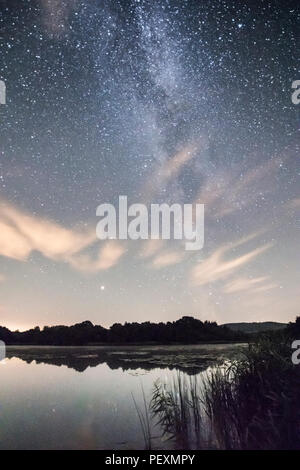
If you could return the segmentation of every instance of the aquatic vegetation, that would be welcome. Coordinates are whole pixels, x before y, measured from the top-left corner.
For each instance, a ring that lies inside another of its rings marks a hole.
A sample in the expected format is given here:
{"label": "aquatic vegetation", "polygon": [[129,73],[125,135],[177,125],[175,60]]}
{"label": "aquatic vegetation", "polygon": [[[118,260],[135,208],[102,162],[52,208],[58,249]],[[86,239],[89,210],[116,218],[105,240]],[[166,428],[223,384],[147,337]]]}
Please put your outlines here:
{"label": "aquatic vegetation", "polygon": [[170,440],[174,440],[176,448],[184,448],[186,449],[198,447],[202,447],[203,442],[202,427],[203,418],[201,415],[201,401],[198,395],[198,381],[196,376],[190,377],[187,381],[186,376],[179,372],[170,387],[158,381],[154,384],[154,389],[150,406],[152,416],[156,418],[157,424],[161,426],[164,436]]}
{"label": "aquatic vegetation", "polygon": [[153,417],[162,428],[164,433],[173,439],[176,448],[260,449],[300,449],[300,370],[291,361],[290,338],[281,335],[261,338],[246,349],[241,350],[240,357],[224,366],[219,366],[207,371],[203,382],[199,383],[196,377],[187,380],[179,373],[171,387],[161,383],[155,383],[150,407]]}
{"label": "aquatic vegetation", "polygon": [[151,430],[150,417],[145,394],[143,386],[141,385],[143,401],[143,406],[144,410],[141,410],[138,405],[133,394],[132,393],[132,397],[136,411],[138,415],[140,425],[142,430],[145,447],[145,450],[151,450],[152,446],[152,439]]}

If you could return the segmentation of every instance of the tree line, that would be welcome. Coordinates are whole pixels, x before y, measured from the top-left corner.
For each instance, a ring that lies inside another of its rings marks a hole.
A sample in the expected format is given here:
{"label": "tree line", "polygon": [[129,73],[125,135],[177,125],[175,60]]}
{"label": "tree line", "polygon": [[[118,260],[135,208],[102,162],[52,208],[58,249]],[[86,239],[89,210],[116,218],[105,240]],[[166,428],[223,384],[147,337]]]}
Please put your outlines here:
{"label": "tree line", "polygon": [[7,344],[42,345],[83,345],[105,343],[130,344],[135,343],[186,343],[188,344],[200,342],[229,341],[243,341],[248,337],[241,332],[235,332],[224,326],[219,326],[216,322],[202,321],[189,316],[185,316],[176,321],[164,323],[153,323],[149,321],[141,323],[135,322],[122,324],[118,323],[113,324],[110,328],[105,328],[99,325],[93,325],[91,321],[86,321],[70,326],[45,326],[42,330],[38,327],[22,332],[18,331],[13,332],[4,327],[0,327],[0,339]]}
{"label": "tree line", "polygon": [[[110,328],[105,328],[99,325],[93,325],[91,321],[86,321],[70,326],[58,325],[60,326],[46,326],[42,329],[36,327],[23,332],[17,331],[10,331],[8,328],[0,327],[0,340],[4,341],[7,345],[12,344],[19,345],[55,345],[59,346],[70,345],[109,344],[160,343],[184,343],[189,344],[201,342],[224,342],[247,341],[254,337],[254,335],[232,330],[224,325],[219,325],[215,322],[205,321],[203,322],[190,316],[185,316],[176,321],[163,323],[153,323],[149,321],[141,323],[134,322],[122,324],[118,323],[113,324]],[[283,334],[291,335],[300,339],[300,317],[297,317],[295,323],[289,323],[285,330],[282,330]],[[268,332],[269,335],[281,335],[281,332]],[[256,335],[257,337],[265,333],[261,332]]]}

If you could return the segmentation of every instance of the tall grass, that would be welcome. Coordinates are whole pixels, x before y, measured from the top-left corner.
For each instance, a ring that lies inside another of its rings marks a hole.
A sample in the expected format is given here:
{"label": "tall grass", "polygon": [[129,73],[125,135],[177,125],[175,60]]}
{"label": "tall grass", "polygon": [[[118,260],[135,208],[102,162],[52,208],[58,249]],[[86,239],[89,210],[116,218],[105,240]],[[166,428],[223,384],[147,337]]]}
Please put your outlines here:
{"label": "tall grass", "polygon": [[173,439],[177,448],[259,449],[300,449],[300,367],[292,364],[290,344],[283,338],[279,339],[263,338],[241,353],[241,357],[224,367],[218,367],[206,375],[202,384],[195,378],[186,380],[180,373],[170,387],[157,383],[155,384],[150,408],[152,413],[163,428],[163,432]]}
{"label": "tall grass", "polygon": [[157,424],[163,429],[163,433],[167,439],[174,440],[176,448],[199,448],[203,446],[204,438],[202,433],[203,419],[201,412],[201,401],[198,395],[198,382],[197,377],[191,377],[187,380],[182,373],[178,373],[169,387],[159,381],[154,384],[154,389],[150,406],[151,413],[156,419]]}
{"label": "tall grass", "polygon": [[147,403],[143,386],[141,385],[143,401],[143,405],[144,409],[143,412],[141,409],[138,405],[135,399],[133,394],[132,393],[132,397],[142,431],[144,440],[145,450],[151,450],[152,446],[151,424],[150,421],[149,411]]}

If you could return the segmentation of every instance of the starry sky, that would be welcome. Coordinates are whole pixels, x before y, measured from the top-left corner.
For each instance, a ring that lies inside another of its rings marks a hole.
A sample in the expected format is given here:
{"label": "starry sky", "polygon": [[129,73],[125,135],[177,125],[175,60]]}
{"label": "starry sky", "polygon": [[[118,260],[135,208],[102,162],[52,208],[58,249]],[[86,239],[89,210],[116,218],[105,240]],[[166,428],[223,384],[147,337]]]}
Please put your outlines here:
{"label": "starry sky", "polygon": [[[299,5],[292,1],[266,0],[254,2],[222,0],[0,0],[0,79],[6,82],[6,105],[0,105],[0,323],[12,329],[24,329],[38,325],[71,324],[89,319],[94,323],[109,326],[115,322],[175,320],[183,315],[225,323],[237,321],[292,321],[299,312],[300,289],[299,249],[300,219],[299,108],[291,102],[291,83],[299,78]],[[129,203],[205,203],[205,244],[201,251],[186,251],[181,241],[113,240],[101,241],[96,238],[96,207],[102,203],[117,204],[119,195],[127,195]]]}

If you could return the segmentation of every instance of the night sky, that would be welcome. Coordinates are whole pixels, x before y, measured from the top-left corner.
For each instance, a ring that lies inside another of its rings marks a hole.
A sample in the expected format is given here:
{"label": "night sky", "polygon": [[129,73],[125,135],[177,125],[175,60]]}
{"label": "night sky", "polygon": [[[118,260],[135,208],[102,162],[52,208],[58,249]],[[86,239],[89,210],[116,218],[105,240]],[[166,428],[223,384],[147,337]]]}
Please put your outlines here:
{"label": "night sky", "polygon": [[[189,315],[221,323],[237,321],[292,321],[299,312],[300,296],[300,184],[299,143],[300,107],[291,103],[292,81],[300,79],[299,66],[299,5],[293,1],[167,0],[110,0],[0,0],[0,77],[7,85],[6,105],[0,105],[0,323],[13,329],[58,324],[70,324],[86,320],[106,326],[125,321],[166,321]],[[130,203],[205,203],[205,244],[201,251],[187,252],[180,241],[101,241],[96,238],[96,207],[102,203],[117,204],[119,195],[127,195]]]}

